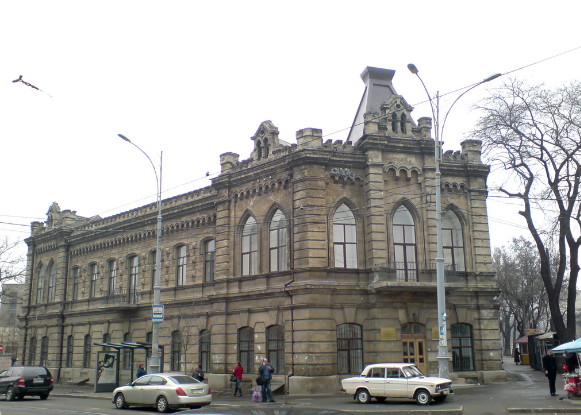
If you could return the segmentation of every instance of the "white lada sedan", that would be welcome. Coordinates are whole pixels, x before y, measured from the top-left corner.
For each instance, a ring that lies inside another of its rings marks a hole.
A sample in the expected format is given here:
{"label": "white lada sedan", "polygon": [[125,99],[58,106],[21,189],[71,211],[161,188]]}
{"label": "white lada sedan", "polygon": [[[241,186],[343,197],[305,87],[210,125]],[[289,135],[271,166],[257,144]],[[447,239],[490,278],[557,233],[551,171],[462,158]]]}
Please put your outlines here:
{"label": "white lada sedan", "polygon": [[451,380],[437,377],[426,377],[415,365],[406,363],[381,363],[368,365],[359,376],[342,379],[342,391],[351,395],[361,403],[369,403],[372,397],[381,402],[389,398],[404,398],[415,399],[418,404],[427,406],[432,400],[439,401],[444,401],[449,394],[453,393]]}
{"label": "white lada sedan", "polygon": [[184,374],[174,373],[157,373],[155,374],[145,375],[139,378],[127,385],[116,388],[113,392],[113,402],[118,409],[126,408],[130,406],[144,406],[153,407],[159,412],[166,412],[172,408],[179,408],[184,407],[193,408],[197,408],[205,405],[209,405],[212,401],[212,393],[208,385]]}

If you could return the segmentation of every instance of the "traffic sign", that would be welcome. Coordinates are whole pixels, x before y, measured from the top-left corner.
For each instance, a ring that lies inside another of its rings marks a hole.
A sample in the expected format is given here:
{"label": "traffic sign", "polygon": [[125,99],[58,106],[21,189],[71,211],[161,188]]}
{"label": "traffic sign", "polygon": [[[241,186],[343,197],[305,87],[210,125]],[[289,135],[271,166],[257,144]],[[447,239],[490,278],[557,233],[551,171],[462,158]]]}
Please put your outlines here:
{"label": "traffic sign", "polygon": [[4,351],[4,345],[0,344],[0,353],[3,353]]}
{"label": "traffic sign", "polygon": [[164,320],[164,306],[162,305],[152,305],[152,322],[158,323],[162,323]]}

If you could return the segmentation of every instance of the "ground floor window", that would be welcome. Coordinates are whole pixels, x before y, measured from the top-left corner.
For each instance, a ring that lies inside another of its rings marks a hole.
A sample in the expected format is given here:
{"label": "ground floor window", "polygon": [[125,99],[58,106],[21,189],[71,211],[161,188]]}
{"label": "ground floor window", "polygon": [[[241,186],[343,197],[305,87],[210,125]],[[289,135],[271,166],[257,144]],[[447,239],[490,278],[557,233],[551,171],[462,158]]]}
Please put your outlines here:
{"label": "ground floor window", "polygon": [[470,324],[460,323],[451,325],[452,354],[453,362],[453,371],[475,371],[474,362],[472,327]]}
{"label": "ground floor window", "polygon": [[362,326],[355,324],[348,323],[337,326],[337,333],[338,373],[341,374],[360,373],[363,368],[363,353]]}
{"label": "ground floor window", "polygon": [[254,330],[250,327],[243,327],[238,330],[238,361],[240,361],[246,373],[255,373],[254,366],[255,366],[254,357]]}

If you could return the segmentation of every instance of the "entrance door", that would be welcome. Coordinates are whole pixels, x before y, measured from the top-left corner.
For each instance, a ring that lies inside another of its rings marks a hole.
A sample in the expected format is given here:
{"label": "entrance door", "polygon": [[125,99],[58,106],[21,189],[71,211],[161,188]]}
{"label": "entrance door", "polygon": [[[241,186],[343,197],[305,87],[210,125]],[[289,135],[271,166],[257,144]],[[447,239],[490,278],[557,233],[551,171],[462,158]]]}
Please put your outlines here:
{"label": "entrance door", "polygon": [[415,364],[425,375],[426,371],[425,346],[425,340],[421,339],[409,339],[407,340],[402,340],[403,352],[403,357],[402,362]]}

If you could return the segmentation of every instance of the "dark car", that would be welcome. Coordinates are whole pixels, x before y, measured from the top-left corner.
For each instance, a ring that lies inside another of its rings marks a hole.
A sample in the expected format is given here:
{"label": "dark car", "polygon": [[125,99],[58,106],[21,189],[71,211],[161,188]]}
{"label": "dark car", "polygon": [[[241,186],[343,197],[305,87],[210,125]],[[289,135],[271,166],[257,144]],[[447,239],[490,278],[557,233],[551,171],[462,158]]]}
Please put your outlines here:
{"label": "dark car", "polygon": [[53,378],[49,370],[42,366],[20,366],[9,368],[0,372],[0,394],[5,394],[7,401],[12,401],[16,399],[20,399],[25,396],[38,396],[42,399],[47,399],[53,388]]}

